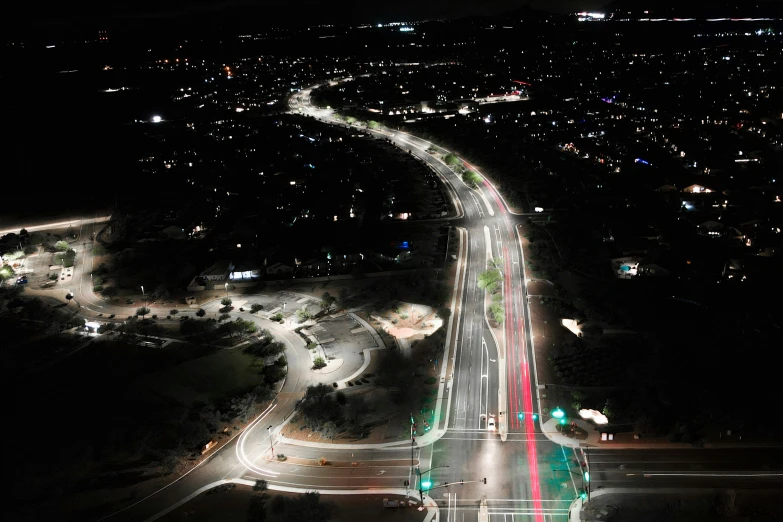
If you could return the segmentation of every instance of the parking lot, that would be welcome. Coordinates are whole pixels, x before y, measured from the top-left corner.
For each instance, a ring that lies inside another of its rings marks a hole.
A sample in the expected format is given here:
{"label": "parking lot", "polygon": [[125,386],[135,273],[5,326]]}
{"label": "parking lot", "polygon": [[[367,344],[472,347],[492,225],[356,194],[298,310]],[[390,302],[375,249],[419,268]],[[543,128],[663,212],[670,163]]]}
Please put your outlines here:
{"label": "parking lot", "polygon": [[337,359],[342,359],[345,368],[359,368],[363,361],[362,353],[364,349],[377,347],[376,342],[368,331],[348,314],[331,317],[322,320],[316,325],[308,329],[318,340],[328,358]]}

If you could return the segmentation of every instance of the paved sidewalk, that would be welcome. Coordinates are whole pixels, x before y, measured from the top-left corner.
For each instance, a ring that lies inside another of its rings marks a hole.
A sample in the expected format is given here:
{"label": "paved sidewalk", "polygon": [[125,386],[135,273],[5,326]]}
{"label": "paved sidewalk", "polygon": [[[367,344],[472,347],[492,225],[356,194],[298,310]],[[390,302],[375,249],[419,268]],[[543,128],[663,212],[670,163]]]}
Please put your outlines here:
{"label": "paved sidewalk", "polygon": [[[403,440],[385,443],[365,444],[339,444],[305,441],[285,437],[280,433],[284,425],[288,423],[293,416],[290,416],[282,425],[275,429],[275,438],[277,442],[281,442],[289,445],[296,446],[337,450],[355,450],[392,449],[399,449],[411,446],[411,441],[407,439]],[[416,442],[415,447],[420,448],[430,445],[445,435],[446,431],[435,429],[425,434],[415,437]]]}

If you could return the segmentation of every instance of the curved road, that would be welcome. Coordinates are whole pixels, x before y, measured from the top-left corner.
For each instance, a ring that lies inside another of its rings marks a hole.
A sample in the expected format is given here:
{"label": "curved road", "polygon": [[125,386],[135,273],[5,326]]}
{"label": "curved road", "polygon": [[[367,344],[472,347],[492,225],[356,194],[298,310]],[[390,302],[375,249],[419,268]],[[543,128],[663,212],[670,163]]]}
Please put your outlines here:
{"label": "curved road", "polygon": [[[487,179],[476,188],[469,187],[439,158],[449,151],[406,133],[383,128],[361,132],[390,142],[411,153],[437,173],[448,188],[461,217],[449,221],[463,234],[448,345],[439,369],[441,380],[436,423],[431,433],[412,444],[408,441],[377,445],[332,445],[328,447],[269,438],[289,416],[306,385],[316,381],[309,369],[309,355],[301,339],[288,329],[276,328],[272,331],[289,345],[289,374],[276,401],[245,431],[188,474],[158,492],[101,520],[154,520],[204,486],[222,480],[264,478],[272,488],[329,491],[345,490],[402,489],[405,480],[417,486],[416,468],[433,470],[427,475],[434,488],[428,493],[456,520],[477,520],[480,500],[486,497],[490,520],[566,520],[569,504],[583,486],[577,453],[548,441],[534,421],[533,414],[542,414],[536,378],[534,350],[528,317],[524,257],[516,225],[529,214],[514,213]],[[504,323],[495,334],[486,321],[484,292],[477,288],[477,276],[488,267],[489,259],[496,259],[503,276]],[[111,305],[93,295],[85,274],[92,270],[91,260],[86,258],[81,271],[76,270],[77,298],[85,309],[96,313],[123,315],[128,309]],[[315,117],[328,124],[351,127],[336,119],[332,111],[314,108],[309,101],[310,87],[289,98],[290,110]],[[488,430],[486,419],[492,413],[498,418],[498,432]],[[596,460],[596,479],[611,480]],[[272,458],[271,442],[275,452],[291,457],[285,463]],[[321,456],[333,464],[324,468],[314,464]],[[151,307],[151,312],[166,316],[167,309]],[[680,463],[669,467],[683,469],[683,459],[673,459]],[[715,459],[713,467],[720,467],[720,459]]]}

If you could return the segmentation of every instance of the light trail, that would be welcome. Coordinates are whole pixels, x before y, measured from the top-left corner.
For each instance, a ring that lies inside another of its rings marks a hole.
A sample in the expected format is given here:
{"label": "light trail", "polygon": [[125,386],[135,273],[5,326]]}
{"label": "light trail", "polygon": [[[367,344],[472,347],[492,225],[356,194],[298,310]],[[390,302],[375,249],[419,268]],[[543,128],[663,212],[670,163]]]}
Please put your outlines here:
{"label": "light trail", "polygon": [[273,478],[277,477],[280,473],[267,470],[256,466],[247,455],[244,448],[245,443],[249,434],[255,426],[259,423],[278,405],[272,404],[250,425],[244,430],[236,444],[236,450],[237,460],[248,469],[256,473]]}
{"label": "light trail", "polygon": [[[521,354],[521,359],[518,369],[524,377],[521,381],[523,407],[521,411],[534,412],[533,405],[524,327],[524,313],[521,313],[517,325],[518,343],[514,341],[513,336],[507,336],[507,347],[510,346],[515,354]],[[538,469],[537,450],[535,440],[526,443],[526,449],[530,474],[531,489],[536,521],[540,522],[544,520],[542,511],[540,481]],[[523,302],[524,296],[517,300],[519,289],[514,289],[511,284],[511,269],[508,249],[504,247],[504,264],[507,276],[504,283],[509,290],[506,296],[512,300],[506,303],[506,319],[513,319],[513,310],[514,304]],[[506,210],[493,186],[485,178],[484,185],[495,201],[499,209],[508,232],[510,241],[515,241],[514,230],[507,218]],[[535,433],[535,425],[531,415],[524,415],[524,428],[527,433]],[[519,428],[520,424],[518,416],[514,424]],[[516,399],[515,385],[512,390]],[[507,332],[511,329],[507,326]],[[515,370],[515,375],[519,374]]]}

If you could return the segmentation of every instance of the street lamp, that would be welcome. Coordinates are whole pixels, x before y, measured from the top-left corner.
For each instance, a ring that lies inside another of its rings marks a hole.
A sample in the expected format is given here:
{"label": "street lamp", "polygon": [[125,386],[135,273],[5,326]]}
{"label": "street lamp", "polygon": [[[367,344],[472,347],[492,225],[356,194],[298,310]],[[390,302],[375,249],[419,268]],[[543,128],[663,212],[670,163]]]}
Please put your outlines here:
{"label": "street lamp", "polygon": [[145,294],[143,284],[141,287],[141,292],[142,290],[143,297],[142,301],[144,302],[146,298],[145,299]]}
{"label": "street lamp", "polygon": [[228,298],[228,283],[226,282],[224,286],[225,288],[226,294],[226,298]]}
{"label": "street lamp", "polygon": [[270,447],[272,455],[273,458],[274,456],[274,452],[272,435],[271,433],[272,425],[271,425],[267,428],[270,441]]}

